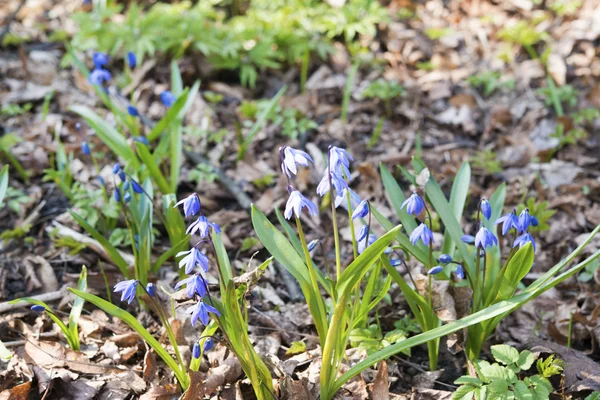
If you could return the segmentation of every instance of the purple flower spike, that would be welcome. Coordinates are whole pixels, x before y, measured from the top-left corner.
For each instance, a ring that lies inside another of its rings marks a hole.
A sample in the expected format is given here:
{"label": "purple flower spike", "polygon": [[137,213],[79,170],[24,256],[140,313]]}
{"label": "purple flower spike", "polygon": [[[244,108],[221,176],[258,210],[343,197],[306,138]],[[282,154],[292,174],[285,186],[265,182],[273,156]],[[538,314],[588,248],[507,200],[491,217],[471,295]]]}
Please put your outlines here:
{"label": "purple flower spike", "polygon": [[433,242],[433,233],[425,223],[421,223],[410,235],[409,239],[413,245],[417,245],[416,244],[420,238],[427,247]]}
{"label": "purple flower spike", "polygon": [[482,199],[480,209],[485,218],[489,220],[491,218],[492,210],[491,206],[487,199]]}
{"label": "purple flower spike", "polygon": [[526,244],[530,242],[533,247],[535,253],[536,249],[536,244],[534,239],[532,235],[527,232],[525,232],[520,236],[516,238],[514,242],[513,247],[515,247],[519,246],[519,248],[523,247]]}
{"label": "purple flower spike", "polygon": [[413,193],[409,198],[405,200],[401,206],[401,209],[406,207],[406,212],[415,216],[419,216],[425,207],[423,199],[415,192]]}
{"label": "purple flower spike", "polygon": [[493,247],[494,245],[498,245],[498,240],[493,233],[483,226],[482,225],[480,229],[476,235],[474,244],[478,248],[484,249],[488,247]]}
{"label": "purple flower spike", "polygon": [[303,151],[294,149],[286,145],[283,149],[283,161],[281,165],[282,172],[286,174],[290,179],[292,174],[295,175],[297,174],[297,169],[296,165],[307,167],[309,162],[315,163],[314,162],[310,155]]}
{"label": "purple flower spike", "polygon": [[201,238],[207,237],[209,233],[209,229],[212,228],[217,234],[221,232],[220,226],[217,224],[209,222],[204,215],[200,215],[197,220],[188,226],[186,233],[192,234],[192,235],[198,232]]}
{"label": "purple flower spike", "polygon": [[170,107],[174,104],[177,99],[173,93],[171,91],[165,90],[160,95],[160,99],[164,106],[169,107]]}
{"label": "purple flower spike", "polygon": [[192,273],[193,269],[198,266],[205,272],[208,272],[208,265],[209,261],[207,256],[199,250],[194,247],[188,251],[179,252],[175,257],[186,256],[180,260],[179,264],[179,268],[185,266],[185,270],[186,274]]}
{"label": "purple flower spike", "polygon": [[195,325],[199,319],[202,323],[205,327],[209,321],[209,312],[219,316],[221,315],[217,309],[201,301],[194,306],[190,307],[187,311],[187,313],[191,314],[191,320],[192,326],[196,326]]}
{"label": "purple flower spike", "polygon": [[519,222],[518,218],[513,211],[510,213],[505,215],[496,220],[495,224],[499,224],[502,223],[502,234],[505,235],[513,228],[518,231],[520,229],[519,226]]}
{"label": "purple flower spike", "polygon": [[206,284],[204,278],[199,274],[195,274],[179,282],[175,285],[175,289],[179,289],[181,286],[186,285],[186,295],[192,299],[196,293],[201,297],[204,297],[206,294]]}
{"label": "purple flower spike", "polygon": [[138,282],[137,280],[129,280],[125,281],[122,281],[116,284],[113,290],[115,293],[122,292],[121,301],[127,300],[129,304],[132,302],[136,295],[136,290]]}
{"label": "purple flower spike", "polygon": [[286,208],[284,212],[285,219],[290,219],[294,213],[296,217],[300,218],[303,208],[306,208],[311,215],[316,216],[318,213],[318,209],[314,203],[310,200],[304,196],[298,191],[294,190],[291,194],[286,204]]}
{"label": "purple flower spike", "polygon": [[198,213],[201,208],[201,204],[198,195],[194,193],[182,200],[181,200],[174,205],[178,206],[183,203],[184,215],[185,217],[189,217],[194,215]]}
{"label": "purple flower spike", "polygon": [[369,211],[368,201],[364,200],[356,207],[352,215],[352,220],[354,220],[357,218],[363,218],[367,216]]}
{"label": "purple flower spike", "polygon": [[196,342],[193,347],[192,351],[192,355],[194,359],[196,359],[200,358],[201,350],[200,352],[200,347],[199,343]]}

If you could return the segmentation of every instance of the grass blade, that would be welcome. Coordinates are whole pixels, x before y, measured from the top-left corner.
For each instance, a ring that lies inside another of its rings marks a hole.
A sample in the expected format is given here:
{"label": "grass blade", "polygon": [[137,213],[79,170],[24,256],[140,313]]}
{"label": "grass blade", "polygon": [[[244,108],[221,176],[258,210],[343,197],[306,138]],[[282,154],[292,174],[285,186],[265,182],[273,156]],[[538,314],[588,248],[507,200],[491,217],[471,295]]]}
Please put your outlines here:
{"label": "grass blade", "polygon": [[[85,301],[82,297],[76,297],[73,303],[69,317],[69,323],[68,328],[70,333],[73,338],[77,338],[77,342],[79,345],[78,334],[78,323]],[[87,268],[84,266],[82,266],[82,270],[79,277],[78,286],[78,290],[85,292],[87,291]],[[80,350],[78,348],[73,350]]]}
{"label": "grass blade", "polygon": [[0,172],[0,207],[1,207],[8,188],[8,165],[5,165]]}

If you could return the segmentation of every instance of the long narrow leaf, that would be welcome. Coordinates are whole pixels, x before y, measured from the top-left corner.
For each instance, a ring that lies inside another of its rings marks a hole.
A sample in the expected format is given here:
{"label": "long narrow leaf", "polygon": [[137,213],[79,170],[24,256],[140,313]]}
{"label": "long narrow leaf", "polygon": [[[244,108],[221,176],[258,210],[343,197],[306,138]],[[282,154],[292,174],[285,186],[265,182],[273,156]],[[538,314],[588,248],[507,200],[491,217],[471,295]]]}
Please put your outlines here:
{"label": "long narrow leaf", "polygon": [[[72,338],[76,338],[77,344],[79,344],[78,333],[78,323],[85,301],[82,297],[76,297],[73,303],[69,317],[69,323],[68,327],[70,334]],[[83,292],[87,291],[87,268],[84,266],[82,266],[82,270],[79,277],[78,286],[78,290]],[[80,350],[78,348],[73,350]]]}
{"label": "long narrow leaf", "polygon": [[[469,163],[465,162],[458,171],[455,177],[451,191],[450,200],[450,207],[456,219],[460,222],[468,195],[471,176],[471,169]],[[444,242],[442,250],[444,254],[454,255],[455,243],[449,231],[447,229],[444,235]]]}
{"label": "long narrow leaf", "polygon": [[168,183],[161,171],[154,158],[145,144],[140,143],[136,143],[137,150],[141,160],[146,167],[152,179],[157,186],[161,193],[165,195],[171,193],[172,193],[171,188]]}
{"label": "long narrow leaf", "polygon": [[1,207],[8,188],[8,165],[5,165],[0,172],[0,207]]}
{"label": "long narrow leaf", "polygon": [[413,216],[407,213],[406,210],[401,208],[401,206],[406,199],[401,189],[396,180],[388,169],[382,164],[380,164],[380,171],[383,184],[389,199],[389,203],[392,205],[406,232],[409,234],[418,226]]}

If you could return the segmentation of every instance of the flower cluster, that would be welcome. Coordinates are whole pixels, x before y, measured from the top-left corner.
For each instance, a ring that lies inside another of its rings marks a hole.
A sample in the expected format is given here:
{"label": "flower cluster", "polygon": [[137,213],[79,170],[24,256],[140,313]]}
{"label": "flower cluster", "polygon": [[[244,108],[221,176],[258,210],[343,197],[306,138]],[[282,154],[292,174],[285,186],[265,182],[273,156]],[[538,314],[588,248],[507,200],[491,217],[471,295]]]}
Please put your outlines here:
{"label": "flower cluster", "polygon": [[132,197],[131,191],[136,194],[140,194],[144,193],[142,186],[134,179],[126,173],[119,163],[115,163],[112,170],[113,174],[117,176],[123,184],[119,188],[115,180],[115,188],[113,194],[114,198],[117,202],[121,202],[121,200],[126,204],[130,202]]}
{"label": "flower cluster", "polygon": [[211,230],[217,234],[221,231],[219,225],[211,222],[201,213],[201,203],[198,194],[194,193],[174,205],[176,206],[183,205],[184,215],[187,218],[198,216],[189,226],[185,233],[198,234],[202,240],[189,250],[178,253],[177,257],[184,256],[179,262],[179,268],[185,267],[185,273],[189,276],[176,284],[175,288],[178,289],[185,285],[187,296],[191,298],[199,297],[199,301],[193,306],[188,309],[187,313],[191,314],[191,322],[194,326],[199,319],[203,325],[207,325],[209,321],[209,312],[219,316],[220,314],[217,309],[203,301],[205,296],[210,296],[206,280],[201,272],[208,272],[209,260],[207,256],[201,251],[197,247],[201,242],[211,242]]}
{"label": "flower cluster", "polygon": [[528,231],[530,226],[534,227],[538,225],[538,221],[536,217],[530,215],[529,211],[526,207],[517,218],[516,210],[499,218],[495,223],[498,224],[502,224],[502,234],[505,235],[512,229],[516,231],[517,236],[513,243],[513,247],[521,247],[530,242],[532,245],[535,252],[536,248],[536,244],[534,239]]}
{"label": "flower cluster", "polygon": [[288,190],[290,194],[285,208],[284,215],[286,219],[290,219],[294,214],[296,218],[300,218],[303,209],[306,208],[310,214],[314,216],[318,214],[318,208],[313,202],[292,186],[290,180],[292,176],[298,174],[297,165],[303,166],[307,167],[309,162],[314,162],[312,158],[306,152],[294,149],[288,146],[284,146],[280,148],[281,167],[282,171],[286,176],[288,180]]}
{"label": "flower cluster", "polygon": [[[88,82],[93,85],[97,85],[102,86],[105,82],[109,82],[112,78],[111,73],[104,67],[109,63],[109,58],[107,54],[101,52],[97,52],[93,54],[92,60],[94,65],[94,68],[88,77]],[[127,54],[127,62],[131,70],[137,65],[137,59],[134,52],[129,51]]]}

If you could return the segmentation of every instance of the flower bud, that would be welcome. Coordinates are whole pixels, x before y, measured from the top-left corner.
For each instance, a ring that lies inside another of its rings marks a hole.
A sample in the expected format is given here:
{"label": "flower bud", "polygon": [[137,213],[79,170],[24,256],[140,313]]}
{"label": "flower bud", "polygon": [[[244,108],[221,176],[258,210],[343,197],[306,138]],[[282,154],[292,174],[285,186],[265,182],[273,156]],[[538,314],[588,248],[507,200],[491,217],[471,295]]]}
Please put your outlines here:
{"label": "flower bud", "polygon": [[438,265],[430,269],[427,273],[429,275],[434,275],[439,273],[443,271],[443,267]]}

